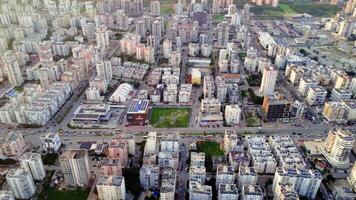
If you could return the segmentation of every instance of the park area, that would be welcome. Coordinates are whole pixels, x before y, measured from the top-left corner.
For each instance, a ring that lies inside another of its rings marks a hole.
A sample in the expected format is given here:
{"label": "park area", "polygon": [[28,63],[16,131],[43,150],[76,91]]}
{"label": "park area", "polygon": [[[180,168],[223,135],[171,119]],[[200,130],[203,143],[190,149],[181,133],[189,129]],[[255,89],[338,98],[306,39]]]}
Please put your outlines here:
{"label": "park area", "polygon": [[149,121],[152,126],[156,128],[175,128],[188,127],[189,123],[190,108],[164,108],[155,107],[152,111],[151,116]]}
{"label": "park area", "polygon": [[89,192],[89,190],[87,189],[83,189],[79,188],[68,190],[58,190],[54,188],[45,188],[44,191],[45,194],[41,193],[43,196],[40,195],[38,198],[40,200],[46,200],[44,199],[53,200],[86,200],[88,196]]}
{"label": "park area", "polygon": [[220,156],[224,155],[224,152],[221,150],[220,145],[220,144],[214,141],[198,141],[196,145],[197,145],[197,151],[200,152],[204,152],[206,156],[210,157],[211,156]]}
{"label": "park area", "polygon": [[302,14],[306,13],[316,17],[330,17],[335,15],[340,9],[341,8],[336,5],[332,5],[323,3],[311,2],[297,1],[295,2],[281,1],[278,7],[273,7],[264,5],[262,6],[258,6],[254,5],[251,9],[251,13],[252,12],[257,16],[281,17],[283,17],[284,15],[288,15],[297,14],[297,13]]}

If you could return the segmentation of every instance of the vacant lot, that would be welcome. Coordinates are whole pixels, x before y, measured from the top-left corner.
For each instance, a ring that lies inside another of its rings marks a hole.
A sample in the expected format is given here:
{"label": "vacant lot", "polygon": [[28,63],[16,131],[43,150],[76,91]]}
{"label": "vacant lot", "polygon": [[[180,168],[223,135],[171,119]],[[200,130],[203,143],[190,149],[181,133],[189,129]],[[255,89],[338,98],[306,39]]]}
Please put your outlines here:
{"label": "vacant lot", "polygon": [[153,108],[150,119],[150,121],[149,121],[151,125],[157,128],[171,128],[188,127],[189,121],[190,109],[188,108]]}
{"label": "vacant lot", "polygon": [[197,144],[197,148],[198,152],[204,152],[208,157],[213,156],[219,156],[224,155],[224,152],[221,150],[220,145],[219,143],[212,141],[198,141]]}

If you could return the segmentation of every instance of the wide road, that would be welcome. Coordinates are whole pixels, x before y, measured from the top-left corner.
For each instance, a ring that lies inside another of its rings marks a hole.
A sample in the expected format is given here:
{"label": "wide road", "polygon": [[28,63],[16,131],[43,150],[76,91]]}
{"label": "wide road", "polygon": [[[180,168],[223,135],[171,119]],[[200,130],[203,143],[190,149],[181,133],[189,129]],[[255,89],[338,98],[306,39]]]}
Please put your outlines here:
{"label": "wide road", "polygon": [[[198,133],[207,133],[205,134],[219,133],[223,134],[227,130],[231,131],[235,131],[239,133],[246,133],[244,132],[257,133],[263,135],[275,134],[278,135],[294,135],[299,134],[301,138],[306,136],[311,138],[315,137],[319,137],[326,136],[331,127],[324,125],[320,126],[306,127],[303,128],[297,127],[260,127],[262,128],[254,127],[244,127],[240,128],[232,127],[208,128],[173,128],[169,129],[149,128],[142,128],[136,131],[131,128],[126,128],[120,131],[134,132],[138,132],[136,135],[137,140],[141,140],[143,135],[147,132],[154,131],[161,133],[178,132],[182,134],[190,135],[194,136]],[[61,136],[62,142],[65,137],[68,142],[75,143],[79,141],[98,141],[96,142],[110,141],[112,138],[115,131],[112,129],[105,129],[107,130],[99,129],[75,129],[77,130],[68,131]],[[40,142],[39,137],[42,132],[32,131],[20,131],[24,136],[26,142],[30,143],[35,146],[39,146]]]}

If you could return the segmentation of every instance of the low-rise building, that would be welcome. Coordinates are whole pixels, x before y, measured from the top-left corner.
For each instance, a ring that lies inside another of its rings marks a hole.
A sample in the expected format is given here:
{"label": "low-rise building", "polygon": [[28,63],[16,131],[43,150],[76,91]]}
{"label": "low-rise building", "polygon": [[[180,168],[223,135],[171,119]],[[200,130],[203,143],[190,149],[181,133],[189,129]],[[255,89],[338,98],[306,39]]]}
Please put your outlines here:
{"label": "low-rise building", "polygon": [[147,100],[143,100],[133,99],[127,111],[127,122],[134,125],[139,124],[143,125],[142,124],[146,123],[146,120],[148,112],[149,101]]}
{"label": "low-rise building", "polygon": [[45,133],[41,134],[40,138],[42,147],[42,149],[46,151],[46,152],[53,153],[57,153],[61,146],[61,142],[58,133],[54,132],[48,132],[50,133]]}

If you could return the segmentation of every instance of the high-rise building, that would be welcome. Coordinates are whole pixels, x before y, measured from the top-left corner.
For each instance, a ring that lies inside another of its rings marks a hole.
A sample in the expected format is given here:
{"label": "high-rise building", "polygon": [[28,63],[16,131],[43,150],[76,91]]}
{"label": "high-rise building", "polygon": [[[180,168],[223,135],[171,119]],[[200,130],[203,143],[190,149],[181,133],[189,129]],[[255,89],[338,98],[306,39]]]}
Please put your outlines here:
{"label": "high-rise building", "polygon": [[218,186],[218,200],[237,200],[239,196],[238,189],[235,184],[222,184]]}
{"label": "high-rise building", "polygon": [[30,172],[34,180],[38,181],[42,181],[45,177],[46,174],[45,173],[43,162],[40,154],[36,153],[27,152],[23,154],[22,154],[19,160],[20,160],[21,167],[25,169],[29,172]]}
{"label": "high-rise building", "polygon": [[265,66],[263,70],[263,74],[260,88],[259,92],[263,95],[270,95],[274,93],[274,91],[278,75],[278,69],[275,65],[271,65],[269,66]]}
{"label": "high-rise building", "polygon": [[151,1],[150,5],[151,11],[151,15],[155,16],[159,16],[160,14],[160,2],[158,1]]}
{"label": "high-rise building", "polygon": [[14,168],[16,169],[11,169],[7,172],[6,177],[7,182],[13,194],[16,199],[30,199],[34,194],[36,190],[36,187],[34,182],[31,176],[30,172],[29,172],[22,168]]}
{"label": "high-rise building", "polygon": [[356,8],[356,0],[349,0],[346,5],[345,9],[345,13],[347,14],[351,14],[353,13],[355,8]]}
{"label": "high-rise building", "polygon": [[14,196],[12,192],[13,191],[7,190],[1,190],[0,193],[0,200],[15,200]]}
{"label": "high-rise building", "polygon": [[237,179],[238,181],[238,187],[241,188],[244,186],[252,185],[256,185],[257,183],[258,176],[256,172],[253,167],[244,166],[240,166]]}
{"label": "high-rise building", "polygon": [[234,125],[238,124],[241,116],[241,110],[239,106],[237,105],[226,105],[225,110],[225,120],[227,125]]}
{"label": "high-rise building", "polygon": [[127,16],[124,12],[124,10],[117,10],[116,15],[117,13],[117,19],[118,29],[123,30],[127,30],[129,27],[129,21],[128,14]]}
{"label": "high-rise building", "polygon": [[244,186],[243,185],[241,194],[242,198],[240,199],[245,200],[263,200],[263,196],[264,197],[262,189],[257,185],[247,185],[249,186]]}
{"label": "high-rise building", "polygon": [[162,47],[163,53],[163,57],[167,59],[169,58],[172,51],[172,41],[170,40],[164,40],[163,43],[163,49]]}
{"label": "high-rise building", "polygon": [[204,183],[200,183],[195,181],[190,181],[189,184],[189,200],[200,200],[204,199],[208,200],[212,199],[212,187],[207,185],[204,185]]}
{"label": "high-rise building", "polygon": [[162,35],[162,25],[161,21],[157,20],[155,20],[152,24],[152,35],[157,37],[158,40],[160,40]]}
{"label": "high-rise building", "polygon": [[227,21],[223,21],[217,25],[217,46],[222,48],[226,47],[227,43],[229,40],[230,25],[229,24]]}
{"label": "high-rise building", "polygon": [[120,176],[100,176],[97,181],[96,186],[98,194],[98,199],[101,200],[122,200],[126,198],[125,184],[124,177]]}
{"label": "high-rise building", "polygon": [[330,101],[332,102],[325,102],[322,113],[325,118],[329,121],[334,122],[345,122],[346,120],[346,107],[341,103],[343,102],[336,102]]}
{"label": "high-rise building", "polygon": [[52,45],[50,41],[42,41],[38,46],[38,54],[40,62],[46,67],[49,67],[49,64],[54,62],[53,61],[52,46]]}
{"label": "high-rise building", "polygon": [[113,73],[112,75],[112,65],[110,60],[100,60],[96,62],[96,66],[97,76],[102,79],[105,79],[107,84],[108,83],[112,80]]}
{"label": "high-rise building", "polygon": [[135,27],[135,34],[141,37],[142,38],[144,38],[146,35],[146,31],[145,22],[143,20],[139,20],[141,21],[136,22]]}
{"label": "high-rise building", "polygon": [[100,48],[104,49],[108,48],[110,40],[109,42],[109,31],[105,25],[102,25],[96,29],[96,40],[97,44]]}
{"label": "high-rise building", "polygon": [[64,175],[64,179],[66,184],[72,186],[80,186],[82,187],[87,185],[89,181],[90,175],[90,167],[89,163],[88,152],[85,150],[66,150],[60,155],[59,160],[63,175]]}
{"label": "high-rise building", "polygon": [[227,94],[227,86],[225,78],[222,76],[217,76],[215,79],[216,93],[216,97],[221,103],[225,103],[226,102]]}
{"label": "high-rise building", "polygon": [[331,129],[329,132],[327,139],[326,139],[324,147],[322,149],[323,154],[326,158],[333,166],[343,168],[348,168],[350,162],[349,155],[354,143],[355,139],[351,131],[342,129]]}
{"label": "high-rise building", "polygon": [[356,162],[355,162],[350,173],[349,177],[347,179],[350,185],[354,192],[355,190],[356,192]]}
{"label": "high-rise building", "polygon": [[314,199],[321,183],[322,177],[320,173],[316,170],[307,169],[283,168],[277,168],[275,174],[273,182],[272,190],[274,191],[278,191],[278,185],[285,184],[291,184],[296,192],[301,196],[305,197],[309,199]]}
{"label": "high-rise building", "polygon": [[19,64],[18,63],[14,56],[13,51],[10,51],[10,50],[5,53],[4,60],[5,67],[7,74],[8,79],[10,82],[12,86],[21,86],[21,85],[24,81],[22,75]]}
{"label": "high-rise building", "polygon": [[216,177],[216,185],[217,187],[222,184],[233,184],[235,183],[236,175],[233,167],[232,166],[224,165],[219,165],[217,166]]}
{"label": "high-rise building", "polygon": [[7,136],[0,137],[0,158],[4,159],[9,158],[16,158],[23,153],[26,147],[25,142],[23,138],[22,134],[18,134],[14,132],[11,132],[7,134]]}
{"label": "high-rise building", "polygon": [[213,77],[208,75],[209,76],[204,76],[203,89],[204,99],[207,98],[214,98],[215,87]]}
{"label": "high-rise building", "polygon": [[274,193],[274,200],[299,200],[299,198],[298,193],[294,190],[294,186],[292,184],[288,183],[278,183],[276,187]]}
{"label": "high-rise building", "polygon": [[264,119],[268,121],[274,121],[278,120],[281,121],[288,120],[290,116],[291,112],[291,106],[292,102],[282,94],[276,92],[275,94],[271,95],[266,95],[264,98],[262,106],[262,110],[264,115]]}
{"label": "high-rise building", "polygon": [[140,181],[141,187],[145,190],[152,189],[156,189],[160,186],[159,185],[160,170],[159,167],[157,165],[143,165],[140,170]]}

